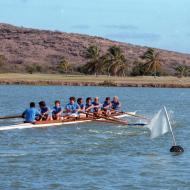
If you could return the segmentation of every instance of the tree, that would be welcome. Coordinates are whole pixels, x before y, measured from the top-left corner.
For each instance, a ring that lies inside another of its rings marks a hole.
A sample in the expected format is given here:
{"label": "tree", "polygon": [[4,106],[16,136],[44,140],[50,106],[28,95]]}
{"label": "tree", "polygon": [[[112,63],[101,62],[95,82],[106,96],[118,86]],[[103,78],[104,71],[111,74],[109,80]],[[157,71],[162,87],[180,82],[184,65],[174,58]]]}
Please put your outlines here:
{"label": "tree", "polygon": [[64,57],[62,58],[61,59],[58,66],[58,71],[61,73],[66,73],[71,72],[72,68],[72,67],[68,61],[67,61]]}
{"label": "tree", "polygon": [[158,52],[154,49],[153,48],[149,48],[144,54],[141,58],[146,62],[144,63],[145,69],[145,73],[151,73],[156,77],[161,68],[160,60],[160,56],[159,52]]}
{"label": "tree", "polygon": [[97,46],[93,45],[94,46],[91,46],[87,49],[86,54],[86,58],[90,61],[86,62],[88,63],[84,65],[82,69],[85,73],[95,74],[99,73],[101,69],[100,70],[101,66],[99,61],[100,55],[100,50]]}
{"label": "tree", "polygon": [[190,67],[189,67],[185,65],[180,65],[175,68],[174,69],[176,70],[176,74],[181,77],[185,77],[190,76]]}
{"label": "tree", "polygon": [[131,75],[134,76],[140,76],[144,75],[146,71],[145,72],[145,67],[143,62],[141,60],[137,60],[135,61],[134,62],[134,67],[133,67]]}
{"label": "tree", "polygon": [[112,75],[117,76],[115,75],[121,76],[125,76],[127,71],[127,63],[124,55],[123,54],[123,53],[120,47],[118,46],[111,46],[108,50],[108,55],[107,53],[108,59],[107,64],[108,62],[107,70],[108,68],[108,74],[110,75]]}

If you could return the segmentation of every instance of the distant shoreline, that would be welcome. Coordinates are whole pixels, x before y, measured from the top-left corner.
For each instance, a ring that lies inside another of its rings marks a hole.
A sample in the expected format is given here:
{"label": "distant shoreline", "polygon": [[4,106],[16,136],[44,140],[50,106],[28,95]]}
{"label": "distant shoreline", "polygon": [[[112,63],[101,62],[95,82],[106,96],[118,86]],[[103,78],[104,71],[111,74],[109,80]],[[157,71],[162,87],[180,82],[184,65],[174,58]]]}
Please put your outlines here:
{"label": "distant shoreline", "polygon": [[82,75],[72,75],[50,74],[28,74],[10,73],[6,73],[4,74],[0,74],[0,84],[3,85],[29,85],[40,86],[44,85],[46,86],[51,85],[66,86],[105,86],[128,87],[142,87],[165,88],[190,88],[190,77],[186,77],[180,78],[168,76],[166,77],[157,77],[155,78],[151,76],[131,77],[110,77],[106,76]]}

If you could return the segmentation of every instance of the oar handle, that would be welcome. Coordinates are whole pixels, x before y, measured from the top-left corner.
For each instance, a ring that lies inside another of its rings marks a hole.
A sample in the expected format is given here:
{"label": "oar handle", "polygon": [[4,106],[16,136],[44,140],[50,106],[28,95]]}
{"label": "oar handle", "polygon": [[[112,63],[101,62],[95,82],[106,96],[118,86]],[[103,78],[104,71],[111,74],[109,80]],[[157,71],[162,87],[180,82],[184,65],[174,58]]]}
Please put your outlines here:
{"label": "oar handle", "polygon": [[1,115],[0,120],[7,119],[21,118],[22,118],[22,115],[16,115],[12,116],[2,116]]}

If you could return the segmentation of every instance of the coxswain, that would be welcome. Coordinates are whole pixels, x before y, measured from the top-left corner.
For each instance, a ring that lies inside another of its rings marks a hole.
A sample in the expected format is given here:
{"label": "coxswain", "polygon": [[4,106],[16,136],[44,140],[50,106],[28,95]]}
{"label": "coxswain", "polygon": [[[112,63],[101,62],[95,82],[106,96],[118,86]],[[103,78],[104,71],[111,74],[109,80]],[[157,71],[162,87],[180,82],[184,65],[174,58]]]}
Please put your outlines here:
{"label": "coxswain", "polygon": [[63,109],[62,111],[61,102],[58,100],[56,100],[55,103],[55,105],[52,110],[52,116],[53,120],[61,120]]}
{"label": "coxswain", "polygon": [[39,120],[45,121],[50,120],[51,120],[51,116],[48,114],[50,114],[50,110],[48,106],[47,108],[45,101],[40,101],[39,104],[40,110],[41,116],[40,114]]}
{"label": "coxswain", "polygon": [[30,108],[27,109],[23,112],[22,117],[26,119],[25,120],[24,122],[27,123],[35,123],[36,121],[36,116],[37,118],[40,114],[40,113],[35,107],[35,103],[33,102],[30,103]]}
{"label": "coxswain", "polygon": [[114,96],[112,103],[111,101],[112,105],[112,108],[115,113],[118,113],[119,112],[121,108],[121,104],[118,97],[116,96]]}
{"label": "coxswain", "polygon": [[74,117],[78,117],[78,112],[80,109],[79,105],[74,101],[76,101],[75,97],[70,97],[69,100],[69,102],[66,106],[66,112],[68,116]]}

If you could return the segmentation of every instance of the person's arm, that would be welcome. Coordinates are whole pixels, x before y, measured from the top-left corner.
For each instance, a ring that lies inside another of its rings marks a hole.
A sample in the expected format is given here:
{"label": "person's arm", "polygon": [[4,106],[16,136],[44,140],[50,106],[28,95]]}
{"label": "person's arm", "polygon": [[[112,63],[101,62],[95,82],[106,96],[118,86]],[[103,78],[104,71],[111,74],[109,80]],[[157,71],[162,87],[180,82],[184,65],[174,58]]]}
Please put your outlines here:
{"label": "person's arm", "polygon": [[69,106],[70,105],[66,105],[65,110],[66,108],[66,113],[72,112],[71,111],[71,110]]}
{"label": "person's arm", "polygon": [[85,105],[84,105],[81,111],[84,112],[85,112]]}
{"label": "person's arm", "polygon": [[106,106],[103,106],[103,109],[107,109],[105,110],[110,109],[110,104]]}
{"label": "person's arm", "polygon": [[73,111],[74,113],[78,113],[76,112],[80,111],[80,106],[77,104]]}
{"label": "person's arm", "polygon": [[22,114],[22,118],[25,118],[26,114],[26,109]]}
{"label": "person's arm", "polygon": [[48,109],[49,110],[42,114],[43,115],[49,115],[50,110]]}
{"label": "person's arm", "polygon": [[41,115],[40,111],[36,109],[35,117],[36,116],[40,116]]}
{"label": "person's arm", "polygon": [[87,109],[86,107],[86,111],[88,111],[94,108],[94,105],[89,106]]}
{"label": "person's arm", "polygon": [[61,106],[59,113],[58,111],[57,115],[61,115],[63,111]]}

